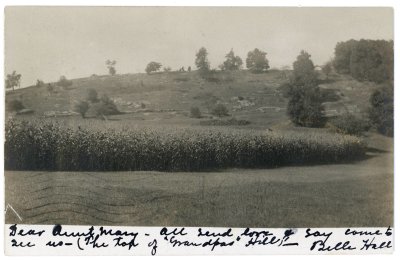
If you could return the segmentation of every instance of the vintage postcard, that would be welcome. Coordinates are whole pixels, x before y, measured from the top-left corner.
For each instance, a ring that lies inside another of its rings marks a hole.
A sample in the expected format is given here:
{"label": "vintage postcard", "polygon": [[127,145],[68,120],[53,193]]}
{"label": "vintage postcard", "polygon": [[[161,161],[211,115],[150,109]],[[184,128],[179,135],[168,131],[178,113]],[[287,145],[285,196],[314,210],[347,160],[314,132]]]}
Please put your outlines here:
{"label": "vintage postcard", "polygon": [[5,217],[5,254],[10,255],[104,255],[339,254],[380,254],[393,252],[394,198],[394,10],[390,7],[163,7],[6,6],[5,11],[4,139]]}

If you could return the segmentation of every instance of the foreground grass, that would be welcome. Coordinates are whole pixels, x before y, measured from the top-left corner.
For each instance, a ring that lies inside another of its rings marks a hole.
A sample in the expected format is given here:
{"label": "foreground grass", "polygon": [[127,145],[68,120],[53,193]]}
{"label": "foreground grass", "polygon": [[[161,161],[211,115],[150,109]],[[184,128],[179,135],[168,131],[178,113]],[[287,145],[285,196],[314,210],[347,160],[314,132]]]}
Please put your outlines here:
{"label": "foreground grass", "polygon": [[98,130],[88,129],[79,126],[75,129],[63,126],[53,122],[44,122],[10,121],[6,123],[5,167],[9,170],[45,170],[68,171],[109,171],[144,170],[177,171],[196,171],[234,167],[256,168],[273,167],[287,165],[333,163],[358,159],[364,155],[364,145],[357,137],[335,134],[311,132],[297,133],[293,132],[280,134],[246,130],[184,129],[165,129],[161,130],[147,129]]}

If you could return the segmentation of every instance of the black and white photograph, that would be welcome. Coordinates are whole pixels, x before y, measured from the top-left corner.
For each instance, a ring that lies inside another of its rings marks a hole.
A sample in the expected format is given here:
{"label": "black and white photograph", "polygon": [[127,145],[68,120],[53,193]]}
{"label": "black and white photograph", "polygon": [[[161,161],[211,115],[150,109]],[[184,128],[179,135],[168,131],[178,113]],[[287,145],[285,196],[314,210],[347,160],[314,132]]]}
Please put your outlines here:
{"label": "black and white photograph", "polygon": [[4,129],[5,225],[53,225],[131,227],[334,228],[394,227],[394,10],[390,7],[264,7],[106,6],[6,6],[4,10],[4,102],[5,106]]}

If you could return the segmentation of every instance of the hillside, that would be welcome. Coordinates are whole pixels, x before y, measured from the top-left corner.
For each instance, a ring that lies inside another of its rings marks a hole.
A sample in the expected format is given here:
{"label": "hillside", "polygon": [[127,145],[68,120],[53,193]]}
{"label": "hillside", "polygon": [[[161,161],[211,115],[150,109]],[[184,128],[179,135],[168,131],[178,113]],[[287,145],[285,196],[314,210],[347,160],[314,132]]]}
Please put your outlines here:
{"label": "hillside", "polygon": [[[89,110],[87,119],[81,119],[79,115],[71,111],[77,101],[86,99],[88,89],[95,89],[100,97],[105,94],[114,100],[119,110],[125,114],[109,117],[114,120],[139,122],[145,124],[199,125],[200,122],[212,117],[210,111],[216,104],[221,103],[227,107],[231,116],[237,119],[243,119],[251,122],[250,128],[279,127],[286,127],[290,125],[286,112],[286,105],[287,101],[279,87],[284,83],[291,72],[285,71],[272,70],[267,73],[261,74],[253,74],[247,71],[227,72],[217,72],[208,80],[201,79],[196,72],[176,72],[148,74],[130,74],[110,76],[94,76],[72,80],[73,84],[66,89],[54,85],[54,90],[51,94],[45,86],[35,86],[6,92],[6,102],[17,99],[22,101],[25,107],[34,110],[34,114],[28,115],[15,115],[20,118],[31,119],[47,117],[59,117],[77,120],[99,120],[90,117],[94,114]],[[326,98],[325,106],[327,115],[334,116],[347,111],[358,113],[363,113],[368,107],[368,100],[371,93],[378,85],[368,82],[359,82],[348,76],[338,75],[333,75],[326,81],[324,75],[319,75],[322,83],[320,86]],[[191,107],[199,107],[204,119],[194,119],[189,117]],[[8,117],[14,114],[6,112]]]}

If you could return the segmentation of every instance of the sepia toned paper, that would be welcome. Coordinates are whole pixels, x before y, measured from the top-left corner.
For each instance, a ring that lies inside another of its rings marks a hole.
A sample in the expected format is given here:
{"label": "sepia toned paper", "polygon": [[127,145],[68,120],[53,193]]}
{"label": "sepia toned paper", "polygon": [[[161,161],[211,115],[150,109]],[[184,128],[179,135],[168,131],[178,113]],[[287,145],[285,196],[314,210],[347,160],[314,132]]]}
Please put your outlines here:
{"label": "sepia toned paper", "polygon": [[381,254],[393,252],[394,198],[394,95],[394,10],[390,7],[95,7],[6,6],[5,11],[5,143],[4,147],[5,179],[5,247],[7,255],[99,255],[304,254]]}

